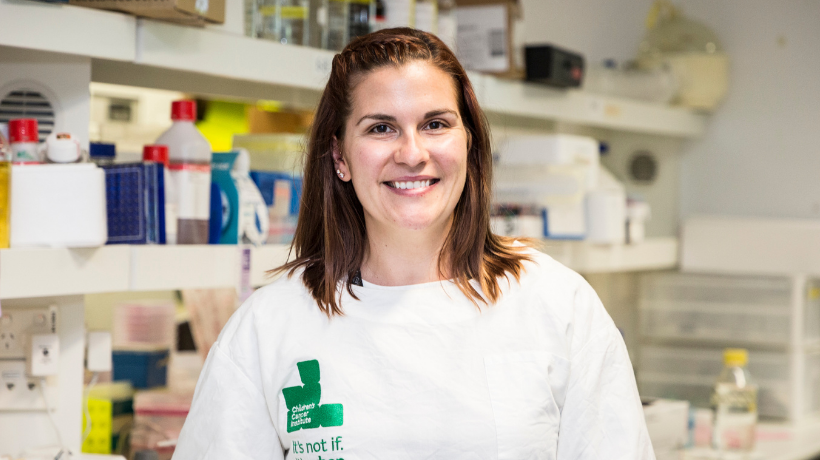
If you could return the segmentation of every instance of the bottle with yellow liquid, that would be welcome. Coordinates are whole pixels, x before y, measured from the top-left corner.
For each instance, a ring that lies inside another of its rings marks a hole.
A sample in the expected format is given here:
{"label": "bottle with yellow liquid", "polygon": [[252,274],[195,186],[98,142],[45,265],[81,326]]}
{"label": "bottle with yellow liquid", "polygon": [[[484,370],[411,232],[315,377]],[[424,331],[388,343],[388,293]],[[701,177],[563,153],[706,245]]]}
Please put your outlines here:
{"label": "bottle with yellow liquid", "polygon": [[9,248],[9,198],[10,176],[10,162],[11,154],[10,145],[7,139],[8,131],[7,125],[0,123],[0,248]]}
{"label": "bottle with yellow liquid", "polygon": [[712,399],[712,404],[715,409],[715,420],[713,442],[717,450],[725,453],[738,454],[748,453],[754,450],[756,426],[758,417],[757,406],[758,386],[753,381],[746,367],[748,362],[748,352],[744,349],[725,349],[724,354],[724,367],[716,383]]}

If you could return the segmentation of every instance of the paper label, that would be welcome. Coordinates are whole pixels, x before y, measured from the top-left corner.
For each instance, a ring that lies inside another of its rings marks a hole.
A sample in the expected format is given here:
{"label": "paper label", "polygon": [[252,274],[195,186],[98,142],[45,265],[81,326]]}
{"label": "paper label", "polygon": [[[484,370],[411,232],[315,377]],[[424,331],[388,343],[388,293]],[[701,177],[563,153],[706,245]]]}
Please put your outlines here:
{"label": "paper label", "polygon": [[176,210],[178,219],[208,220],[210,215],[210,202],[211,172],[210,165],[186,164],[170,164],[169,169],[169,174],[175,192],[177,205]]}

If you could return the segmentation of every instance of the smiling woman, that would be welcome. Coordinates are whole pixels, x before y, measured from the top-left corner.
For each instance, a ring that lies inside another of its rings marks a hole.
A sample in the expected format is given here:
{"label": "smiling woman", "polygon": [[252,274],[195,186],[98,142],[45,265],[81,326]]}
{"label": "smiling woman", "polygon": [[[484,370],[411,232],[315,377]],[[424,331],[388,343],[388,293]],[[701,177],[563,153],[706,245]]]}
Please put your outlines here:
{"label": "smiling woman", "polygon": [[287,274],[255,293],[233,316],[209,354],[174,459],[382,459],[561,460],[611,458],[645,460],[653,458],[630,361],[620,334],[590,286],[579,275],[527,246],[492,234],[489,227],[492,165],[488,127],[466,73],[448,48],[433,35],[410,29],[389,29],[358,38],[335,57],[330,78],[317,110],[306,157],[303,198],[293,249],[296,258],[273,272]]}

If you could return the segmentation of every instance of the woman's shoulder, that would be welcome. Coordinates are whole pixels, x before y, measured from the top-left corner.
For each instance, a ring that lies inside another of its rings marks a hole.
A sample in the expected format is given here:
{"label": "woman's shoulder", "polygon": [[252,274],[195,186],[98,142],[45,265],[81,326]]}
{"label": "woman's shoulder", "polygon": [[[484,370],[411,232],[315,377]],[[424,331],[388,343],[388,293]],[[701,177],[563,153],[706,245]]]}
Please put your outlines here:
{"label": "woman's shoulder", "polygon": [[568,287],[576,289],[586,283],[585,279],[579,274],[573,270],[559,262],[549,255],[531,246],[525,246],[519,243],[519,245],[523,246],[522,251],[530,259],[523,262],[523,274],[522,278],[537,283],[546,283],[550,285],[556,284],[564,287]]}
{"label": "woman's shoulder", "polygon": [[256,290],[234,313],[228,323],[223,329],[220,340],[231,340],[235,334],[244,329],[254,330],[262,325],[263,329],[286,323],[285,319],[311,310],[309,306],[316,305],[303,283],[299,271],[291,275],[285,274]]}

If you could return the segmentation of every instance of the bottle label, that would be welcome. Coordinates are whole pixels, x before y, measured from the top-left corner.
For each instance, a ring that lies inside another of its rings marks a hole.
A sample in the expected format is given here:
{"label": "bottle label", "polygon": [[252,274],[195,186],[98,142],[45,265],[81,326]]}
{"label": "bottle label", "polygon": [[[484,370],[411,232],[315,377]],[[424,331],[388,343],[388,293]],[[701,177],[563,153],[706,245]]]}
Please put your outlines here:
{"label": "bottle label", "polygon": [[176,213],[178,219],[208,220],[210,215],[210,204],[211,170],[210,165],[186,163],[171,163],[168,168],[170,179],[173,184],[173,192],[176,196]]}

